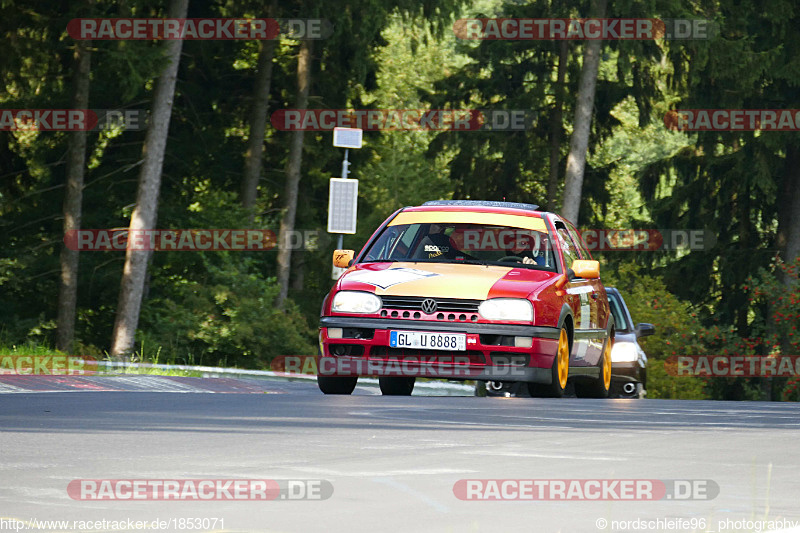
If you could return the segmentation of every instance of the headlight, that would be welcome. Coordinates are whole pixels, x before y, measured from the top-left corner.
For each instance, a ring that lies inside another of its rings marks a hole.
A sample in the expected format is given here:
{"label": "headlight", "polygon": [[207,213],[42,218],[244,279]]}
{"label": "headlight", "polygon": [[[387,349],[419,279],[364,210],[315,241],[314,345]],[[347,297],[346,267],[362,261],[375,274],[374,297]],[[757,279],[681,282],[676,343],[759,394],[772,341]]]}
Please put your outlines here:
{"label": "headlight", "polygon": [[483,301],[478,308],[479,314],[486,319],[493,320],[528,321],[533,321],[533,308],[530,302],[524,299],[506,298],[496,298]]}
{"label": "headlight", "polygon": [[335,294],[332,305],[332,312],[351,313],[360,313],[365,314],[377,312],[382,307],[382,302],[380,298],[372,293],[357,291],[340,291]]}
{"label": "headlight", "polygon": [[638,352],[635,344],[628,342],[613,343],[611,354],[612,362],[635,362],[638,358]]}

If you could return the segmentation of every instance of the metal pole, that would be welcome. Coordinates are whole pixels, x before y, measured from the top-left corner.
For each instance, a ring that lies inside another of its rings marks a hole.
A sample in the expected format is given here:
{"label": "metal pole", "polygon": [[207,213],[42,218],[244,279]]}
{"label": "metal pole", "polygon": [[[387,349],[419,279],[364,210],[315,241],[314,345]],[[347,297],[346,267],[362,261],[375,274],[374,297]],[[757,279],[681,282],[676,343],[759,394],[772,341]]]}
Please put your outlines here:
{"label": "metal pole", "polygon": [[[342,170],[341,174],[343,179],[348,179],[349,170],[348,168],[350,163],[348,162],[349,149],[345,150],[344,158],[342,164]],[[343,235],[339,233],[337,241],[337,249],[343,249]]]}
{"label": "metal pole", "polygon": [[349,163],[348,159],[349,149],[346,149],[342,165],[342,178],[347,180],[349,172],[348,168],[350,163]]}

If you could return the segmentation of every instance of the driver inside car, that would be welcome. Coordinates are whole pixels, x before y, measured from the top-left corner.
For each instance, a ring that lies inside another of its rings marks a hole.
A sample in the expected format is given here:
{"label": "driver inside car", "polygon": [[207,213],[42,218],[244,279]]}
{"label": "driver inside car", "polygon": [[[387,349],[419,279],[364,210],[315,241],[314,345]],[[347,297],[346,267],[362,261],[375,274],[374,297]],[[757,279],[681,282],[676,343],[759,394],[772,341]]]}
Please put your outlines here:
{"label": "driver inside car", "polygon": [[535,264],[540,265],[544,263],[544,258],[539,255],[539,238],[529,233],[523,232],[519,232],[513,242],[513,246],[510,255],[518,257],[522,259],[522,263],[527,264]]}
{"label": "driver inside car", "polygon": [[457,251],[455,244],[449,236],[445,234],[446,227],[441,224],[433,223],[429,225],[427,236],[420,242],[415,255],[418,258],[428,259],[445,258],[451,259],[456,257]]}

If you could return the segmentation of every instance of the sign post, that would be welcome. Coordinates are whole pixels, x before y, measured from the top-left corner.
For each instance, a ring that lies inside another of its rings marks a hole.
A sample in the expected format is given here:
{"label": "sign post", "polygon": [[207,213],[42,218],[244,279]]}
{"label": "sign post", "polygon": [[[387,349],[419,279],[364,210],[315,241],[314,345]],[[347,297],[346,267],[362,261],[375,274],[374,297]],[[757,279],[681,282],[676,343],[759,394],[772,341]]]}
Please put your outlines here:
{"label": "sign post", "polygon": [[[338,233],[337,249],[343,249],[343,233],[352,234],[356,233],[357,214],[358,180],[348,178],[350,161],[348,161],[349,149],[358,149],[362,148],[363,130],[356,128],[342,128],[338,127],[334,129],[333,146],[346,148],[342,165],[341,178],[331,178],[329,184],[328,233]],[[338,279],[345,269],[333,266],[332,279]]]}

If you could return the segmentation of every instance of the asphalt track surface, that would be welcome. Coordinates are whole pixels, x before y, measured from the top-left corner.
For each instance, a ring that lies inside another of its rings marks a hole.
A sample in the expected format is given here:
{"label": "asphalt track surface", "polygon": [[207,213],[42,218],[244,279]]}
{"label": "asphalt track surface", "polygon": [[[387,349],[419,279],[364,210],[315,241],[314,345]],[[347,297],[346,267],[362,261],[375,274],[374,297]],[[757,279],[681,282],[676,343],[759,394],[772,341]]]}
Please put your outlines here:
{"label": "asphalt track surface", "polygon": [[[0,416],[0,529],[9,529],[7,519],[22,520],[30,528],[36,520],[118,521],[193,518],[224,519],[201,531],[422,531],[443,532],[754,531],[734,528],[736,520],[800,520],[800,405],[785,403],[448,397],[382,397],[372,388],[360,388],[350,397],[322,396],[314,383],[247,380],[215,380],[150,378],[122,386],[118,378],[94,378],[94,387],[73,387],[70,392],[28,392],[38,381],[19,377],[0,381]],[[74,479],[218,479],[327,480],[334,493],[324,501],[83,501],[71,499],[66,488]],[[714,499],[638,501],[462,501],[455,496],[454,486],[463,479],[586,479],[711,480],[720,487]],[[687,522],[640,527],[612,522],[677,518]],[[52,527],[56,531],[129,531],[133,529]],[[38,390],[65,390],[43,381]],[[144,382],[158,388],[172,392],[148,392]],[[189,531],[176,526],[160,531]]]}

